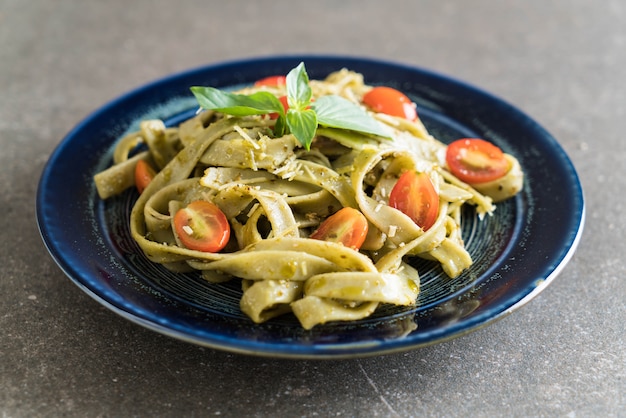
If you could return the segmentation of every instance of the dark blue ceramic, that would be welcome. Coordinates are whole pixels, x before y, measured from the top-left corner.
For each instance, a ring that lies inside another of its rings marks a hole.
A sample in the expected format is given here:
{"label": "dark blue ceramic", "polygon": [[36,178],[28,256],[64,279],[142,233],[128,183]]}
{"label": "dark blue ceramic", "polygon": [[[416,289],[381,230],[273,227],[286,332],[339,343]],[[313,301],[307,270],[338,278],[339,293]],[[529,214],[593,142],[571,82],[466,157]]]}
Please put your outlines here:
{"label": "dark blue ceramic", "polygon": [[[52,154],[40,180],[37,198],[37,220],[45,244],[57,264],[80,288],[103,305],[126,318],[155,331],[190,342],[227,351],[265,356],[300,358],[347,358],[404,351],[454,338],[484,326],[516,310],[542,291],[558,274],[571,257],[581,235],[584,219],[583,193],[573,165],[555,139],[538,124],[511,105],[483,91],[456,80],[415,67],[369,59],[326,56],[281,56],[222,63],[170,76],[126,94],[92,114],[67,135]],[[137,128],[139,119],[158,116],[171,126],[193,115],[196,106],[188,87],[198,85],[225,87],[248,84],[267,75],[284,74],[304,60],[310,78],[323,78],[329,73],[344,67],[363,73],[367,84],[387,84],[404,91],[417,103],[419,114],[430,132],[445,143],[466,136],[484,137],[519,159],[526,175],[524,191],[516,197],[499,205],[493,216],[479,222],[468,209],[462,235],[476,264],[458,278],[448,279],[437,266],[422,261],[414,263],[420,269],[422,290],[416,308],[384,307],[370,318],[350,323],[327,324],[308,331],[301,329],[293,316],[285,316],[257,326],[238,309],[240,291],[237,283],[208,284],[194,275],[175,274],[147,261],[128,234],[128,214],[136,196],[134,190],[103,203],[96,195],[91,176],[110,164],[113,144],[123,134]]]}

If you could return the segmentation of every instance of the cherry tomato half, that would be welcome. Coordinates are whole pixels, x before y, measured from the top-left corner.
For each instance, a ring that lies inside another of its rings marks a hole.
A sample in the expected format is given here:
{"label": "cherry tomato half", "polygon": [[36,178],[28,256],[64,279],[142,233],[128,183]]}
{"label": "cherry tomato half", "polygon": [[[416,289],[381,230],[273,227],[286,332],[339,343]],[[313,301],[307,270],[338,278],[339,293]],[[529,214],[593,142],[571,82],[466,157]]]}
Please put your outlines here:
{"label": "cherry tomato half", "polygon": [[463,138],[455,141],[448,145],[446,155],[446,162],[451,172],[462,181],[471,184],[482,183],[495,180],[505,175],[511,166],[500,148],[487,141],[476,138]]}
{"label": "cherry tomato half", "polygon": [[271,87],[278,87],[286,85],[286,76],[278,75],[274,75],[276,76],[272,76],[266,77],[255,82],[254,85],[256,87],[266,86]]}
{"label": "cherry tomato half", "polygon": [[140,194],[142,193],[156,175],[155,171],[147,162],[143,160],[139,160],[136,165],[134,173],[135,183],[137,189]]}
{"label": "cherry tomato half", "polygon": [[417,120],[417,113],[414,105],[406,95],[399,91],[390,87],[382,86],[378,87],[375,87],[364,95],[363,99],[363,103],[370,107],[374,111],[387,114],[393,116],[403,117],[411,121]]}
{"label": "cherry tomato half", "polygon": [[174,228],[182,244],[188,249],[206,252],[217,252],[224,248],[228,242],[230,237],[230,226],[226,217],[222,211],[213,203],[206,201],[199,200],[190,203],[188,206],[177,211],[174,217]]}
{"label": "cherry tomato half", "polygon": [[437,218],[439,210],[439,197],[429,177],[426,173],[417,173],[414,169],[403,173],[394,186],[389,197],[389,205],[394,208],[399,210],[410,218],[425,231],[429,229],[435,222]]}
{"label": "cherry tomato half", "polygon": [[364,215],[356,209],[349,207],[344,207],[323,221],[318,228],[309,238],[333,242],[340,243],[347,247],[357,250],[361,247],[367,235],[368,229],[368,222]]}

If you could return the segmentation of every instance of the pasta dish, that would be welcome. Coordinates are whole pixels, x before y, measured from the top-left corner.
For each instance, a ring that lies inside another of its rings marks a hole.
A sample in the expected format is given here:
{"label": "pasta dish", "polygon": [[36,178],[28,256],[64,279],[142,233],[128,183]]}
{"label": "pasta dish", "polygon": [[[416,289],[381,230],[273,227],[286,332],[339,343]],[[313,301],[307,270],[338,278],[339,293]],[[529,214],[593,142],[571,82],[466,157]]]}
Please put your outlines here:
{"label": "pasta dish", "polygon": [[198,114],[176,126],[168,127],[160,120],[142,120],[139,130],[121,138],[115,145],[112,166],[94,176],[99,197],[106,200],[135,187],[140,192],[130,214],[130,233],[148,259],[176,272],[197,271],[207,282],[242,281],[241,310],[257,324],[280,315],[293,313],[305,330],[326,322],[357,320],[371,315],[381,304],[414,305],[420,291],[419,272],[408,262],[413,256],[436,261],[447,275],[455,278],[473,263],[461,237],[462,206],[472,205],[478,218],[491,215],[496,203],[520,192],[524,177],[518,161],[489,142],[476,138],[463,138],[446,145],[429,134],[410,99],[394,88],[366,85],[362,75],[344,68],[320,80],[309,80],[303,63],[287,75],[269,77],[232,93],[206,88],[191,88],[201,106]]}

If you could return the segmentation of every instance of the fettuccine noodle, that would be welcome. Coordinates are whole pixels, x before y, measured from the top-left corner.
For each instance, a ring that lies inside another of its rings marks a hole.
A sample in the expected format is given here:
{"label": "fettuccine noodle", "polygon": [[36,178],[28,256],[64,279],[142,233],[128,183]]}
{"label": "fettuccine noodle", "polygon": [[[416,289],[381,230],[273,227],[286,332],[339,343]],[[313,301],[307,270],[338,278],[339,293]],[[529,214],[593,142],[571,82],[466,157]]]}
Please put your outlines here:
{"label": "fettuccine noodle", "polygon": [[[258,323],[292,311],[305,329],[331,321],[357,320],[372,314],[380,304],[414,305],[419,292],[419,272],[406,261],[414,256],[438,261],[448,276],[456,277],[473,263],[461,236],[461,207],[466,204],[473,205],[479,218],[491,214],[495,208],[492,199],[454,177],[445,167],[444,157],[446,146],[431,136],[420,122],[374,113],[370,114],[394,133],[391,140],[339,129],[319,128],[310,151],[303,150],[291,133],[275,139],[272,133],[273,120],[267,116],[232,117],[209,111],[202,112],[177,127],[166,127],[161,120],[141,121],[140,130],[121,139],[115,147],[113,166],[95,176],[98,192],[103,199],[120,193],[134,184],[133,170],[138,160],[150,161],[158,170],[158,174],[138,198],[130,215],[131,234],[149,259],[174,271],[198,271],[210,283],[238,279],[242,284],[241,311]],[[195,200],[211,201],[224,212],[233,232],[230,242],[223,251],[212,253],[184,248],[172,225],[174,213]],[[434,225],[425,231],[404,214],[388,204],[389,194],[400,174],[408,170],[427,173],[440,198],[439,212]],[[369,230],[364,245],[358,251],[338,243],[308,238],[322,221],[343,207],[357,208],[368,220]],[[310,80],[314,98],[330,94],[339,95],[357,104],[369,89],[360,74],[342,69],[322,81]],[[264,87],[279,96],[284,93],[284,87]],[[240,92],[251,93],[254,87]]]}

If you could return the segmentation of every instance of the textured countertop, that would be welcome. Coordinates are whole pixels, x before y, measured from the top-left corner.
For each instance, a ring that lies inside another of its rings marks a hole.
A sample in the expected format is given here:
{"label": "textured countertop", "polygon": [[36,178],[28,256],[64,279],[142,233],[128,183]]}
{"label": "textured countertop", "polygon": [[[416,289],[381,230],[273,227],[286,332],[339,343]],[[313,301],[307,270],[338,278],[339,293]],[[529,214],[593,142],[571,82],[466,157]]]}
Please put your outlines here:
{"label": "textured countertop", "polygon": [[[626,416],[626,260],[624,201],[626,148],[626,4],[622,0],[438,1],[253,1],[45,1],[1,0],[0,5],[0,195],[3,211],[0,221],[0,411],[2,417],[97,416],[564,416],[572,417]],[[35,197],[38,180],[49,155],[67,132],[93,111],[126,91],[168,74],[225,60],[287,53],[344,54],[379,58],[424,67],[461,79],[500,96],[534,118],[556,137],[575,165],[585,192],[587,212],[585,229],[577,252],[557,279],[542,294],[514,314],[483,329],[451,341],[405,353],[342,361],[289,361],[238,355],[196,346],[149,331],[105,309],[74,285],[55,264],[43,245],[35,220]]]}

